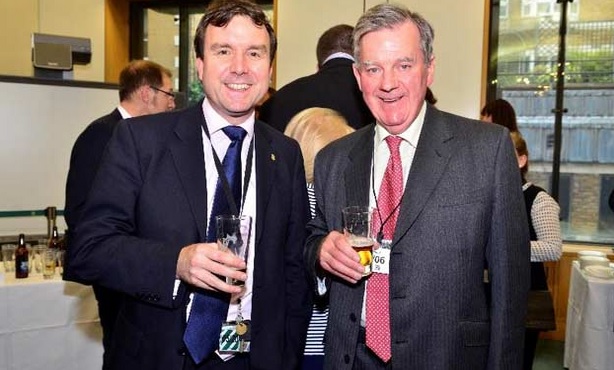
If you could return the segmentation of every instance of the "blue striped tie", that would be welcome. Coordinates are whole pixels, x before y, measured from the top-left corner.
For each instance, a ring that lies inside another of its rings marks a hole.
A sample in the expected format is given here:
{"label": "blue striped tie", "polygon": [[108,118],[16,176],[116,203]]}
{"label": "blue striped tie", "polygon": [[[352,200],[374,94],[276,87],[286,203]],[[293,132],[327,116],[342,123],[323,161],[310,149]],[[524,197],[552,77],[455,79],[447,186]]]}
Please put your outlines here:
{"label": "blue striped tie", "polygon": [[[226,318],[228,310],[229,294],[205,290],[199,290],[194,293],[193,302],[184,337],[184,342],[196,365],[201,362],[217,348],[222,324]],[[241,174],[241,151],[243,140],[247,133],[243,128],[236,126],[227,126],[222,130],[231,140],[223,161],[224,172],[238,209],[241,204]],[[222,182],[218,178],[210,219],[208,225],[207,242],[216,242],[216,235],[215,216],[232,213],[223,189]]]}

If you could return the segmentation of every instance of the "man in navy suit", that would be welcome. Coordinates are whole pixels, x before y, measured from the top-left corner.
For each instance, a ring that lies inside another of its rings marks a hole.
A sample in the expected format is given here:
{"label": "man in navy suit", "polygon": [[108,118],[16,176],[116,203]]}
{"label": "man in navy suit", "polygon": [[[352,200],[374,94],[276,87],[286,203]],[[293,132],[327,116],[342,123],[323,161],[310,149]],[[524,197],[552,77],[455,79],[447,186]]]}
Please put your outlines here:
{"label": "man in navy suit", "polygon": [[356,129],[363,127],[373,122],[373,117],[362,97],[352,71],[352,65],[354,61],[352,54],[352,33],[353,27],[344,24],[334,26],[323,33],[318,40],[316,51],[318,72],[314,74],[297,79],[284,86],[262,105],[259,118],[273,127],[283,132],[293,116],[307,108],[318,107],[329,108],[337,111],[342,114],[349,124]]}
{"label": "man in navy suit", "polygon": [[[516,370],[522,367],[524,328],[530,274],[529,237],[521,181],[514,149],[507,130],[501,126],[489,125],[441,111],[425,101],[426,91],[434,77],[433,30],[425,19],[403,7],[381,3],[361,16],[354,31],[355,74],[365,100],[376,118],[376,124],[359,130],[331,144],[319,152],[315,165],[316,218],[307,226],[310,232],[307,243],[308,263],[314,278],[324,270],[329,283],[330,307],[325,348],[325,369],[448,370]],[[368,206],[373,208],[373,232],[379,247],[375,249],[371,276],[363,277],[365,269],[347,237],[342,232],[341,209],[348,206]],[[484,268],[489,270],[490,286],[484,283]]]}
{"label": "man in navy suit", "polygon": [[[303,260],[305,227],[309,214],[302,157],[297,143],[254,118],[254,107],[267,90],[276,44],[274,32],[261,9],[247,0],[214,2],[198,24],[195,38],[196,66],[206,94],[202,103],[182,111],[140,117],[120,122],[109,143],[67,256],[70,279],[80,282],[98,284],[124,293],[108,359],[110,369],[299,369],[311,307],[310,290]],[[216,186],[226,175],[219,165],[233,143],[226,132],[239,129],[246,134],[240,148],[243,185],[238,205],[241,214],[251,216],[253,223],[246,261],[219,249],[217,243],[205,241],[217,201]],[[225,299],[224,323],[218,322],[214,334],[199,339],[217,345],[203,357],[187,338],[194,319],[211,323],[218,306],[202,306],[202,297]],[[225,341],[221,334],[234,328],[239,335],[239,323],[249,322],[246,352],[229,352],[217,344]],[[225,283],[226,276],[244,281],[244,288]]]}
{"label": "man in navy suit", "polygon": [[[118,107],[109,114],[99,118],[87,126],[77,139],[73,147],[70,160],[70,166],[66,186],[66,196],[64,217],[68,226],[70,244],[70,235],[80,220],[84,204],[98,169],[101,158],[115,128],[121,119],[164,112],[175,108],[175,103],[170,70],[152,61],[140,60],[134,60],[121,70],[119,78],[119,95],[120,101]],[[113,327],[118,314],[122,295],[102,286],[94,285],[93,289],[98,303],[99,315],[103,333],[103,344],[105,351],[105,357],[112,341]],[[103,368],[106,363],[103,359]]]}

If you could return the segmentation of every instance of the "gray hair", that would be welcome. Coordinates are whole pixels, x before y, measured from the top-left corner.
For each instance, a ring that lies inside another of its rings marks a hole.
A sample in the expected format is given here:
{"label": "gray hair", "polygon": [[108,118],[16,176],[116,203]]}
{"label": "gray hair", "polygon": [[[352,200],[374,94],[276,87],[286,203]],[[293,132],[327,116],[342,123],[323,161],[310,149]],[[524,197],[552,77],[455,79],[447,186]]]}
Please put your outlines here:
{"label": "gray hair", "polygon": [[411,11],[405,7],[400,5],[384,3],[375,6],[371,8],[360,17],[354,29],[353,36],[353,47],[355,60],[360,63],[360,42],[363,36],[371,32],[377,31],[385,28],[390,29],[408,21],[416,25],[419,31],[421,47],[425,64],[430,64],[433,54],[433,50],[434,30],[427,20],[417,13]]}

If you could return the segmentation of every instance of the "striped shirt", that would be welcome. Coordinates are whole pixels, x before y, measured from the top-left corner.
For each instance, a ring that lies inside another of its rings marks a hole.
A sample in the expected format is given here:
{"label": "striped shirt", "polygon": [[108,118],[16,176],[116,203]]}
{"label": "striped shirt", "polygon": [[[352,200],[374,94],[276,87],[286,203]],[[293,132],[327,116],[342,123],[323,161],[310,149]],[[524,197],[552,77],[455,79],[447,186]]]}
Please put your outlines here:
{"label": "striped shirt", "polygon": [[[322,307],[314,305],[310,322],[308,328],[305,348],[304,353],[306,355],[324,355],[324,347],[323,340],[326,329],[329,309],[328,306]],[[315,212],[316,202],[314,184],[309,182],[307,185],[307,190],[311,214],[312,218],[315,217]]]}

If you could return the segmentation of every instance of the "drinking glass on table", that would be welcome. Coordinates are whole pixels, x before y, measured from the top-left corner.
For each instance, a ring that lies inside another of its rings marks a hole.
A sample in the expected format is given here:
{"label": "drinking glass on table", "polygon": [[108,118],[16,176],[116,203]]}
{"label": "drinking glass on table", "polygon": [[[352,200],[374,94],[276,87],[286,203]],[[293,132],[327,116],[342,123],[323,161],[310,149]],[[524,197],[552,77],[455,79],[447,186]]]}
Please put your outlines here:
{"label": "drinking glass on table", "polygon": [[[249,242],[251,235],[251,224],[252,220],[250,216],[218,215],[220,216],[216,216],[216,232],[218,245],[220,249],[225,250],[241,258],[246,261]],[[226,283],[237,286],[243,286],[246,282],[226,277]]]}
{"label": "drinking glass on table", "polygon": [[57,253],[56,249],[48,248],[44,248],[41,253],[42,257],[42,261],[43,275],[44,279],[53,279],[55,275],[57,258]]}
{"label": "drinking glass on table", "polygon": [[2,253],[2,257],[4,265],[4,269],[5,273],[15,272],[15,258],[16,244],[5,244],[1,246]]}
{"label": "drinking glass on table", "polygon": [[342,209],[344,234],[348,237],[349,242],[360,257],[360,262],[364,267],[363,277],[371,274],[372,270],[372,252],[374,241],[372,234],[372,211],[366,206],[351,206]]}

